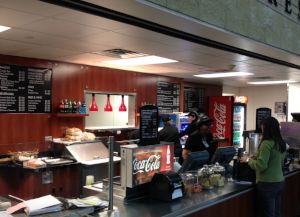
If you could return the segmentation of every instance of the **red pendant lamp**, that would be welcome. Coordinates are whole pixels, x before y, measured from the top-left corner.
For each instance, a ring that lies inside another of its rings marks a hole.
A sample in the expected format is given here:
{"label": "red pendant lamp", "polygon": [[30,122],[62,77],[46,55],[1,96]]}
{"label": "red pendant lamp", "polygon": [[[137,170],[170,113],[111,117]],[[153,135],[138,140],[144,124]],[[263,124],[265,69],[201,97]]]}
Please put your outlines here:
{"label": "red pendant lamp", "polygon": [[95,95],[96,94],[92,93],[92,102],[89,108],[89,111],[92,112],[98,112],[98,105],[96,103]]}
{"label": "red pendant lamp", "polygon": [[110,96],[108,93],[107,98],[107,102],[105,108],[104,106],[104,111],[107,112],[112,112],[113,110],[113,109],[110,102]]}
{"label": "red pendant lamp", "polygon": [[119,111],[122,112],[126,112],[127,110],[126,106],[124,102],[124,95],[122,95],[122,99],[121,104],[119,108]]}

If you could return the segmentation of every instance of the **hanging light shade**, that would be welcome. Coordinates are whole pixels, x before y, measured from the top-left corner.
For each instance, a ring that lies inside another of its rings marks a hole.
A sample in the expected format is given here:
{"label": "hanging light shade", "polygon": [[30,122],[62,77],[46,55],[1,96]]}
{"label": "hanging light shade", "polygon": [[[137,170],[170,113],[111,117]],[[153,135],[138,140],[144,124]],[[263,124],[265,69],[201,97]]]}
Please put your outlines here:
{"label": "hanging light shade", "polygon": [[89,111],[92,112],[98,112],[98,105],[96,103],[95,95],[96,94],[92,93],[92,102],[89,108]]}
{"label": "hanging light shade", "polygon": [[104,106],[104,111],[107,112],[112,112],[113,110],[113,109],[110,102],[110,96],[108,93],[107,98],[107,102],[105,108]]}
{"label": "hanging light shade", "polygon": [[122,99],[121,104],[119,108],[119,111],[122,112],[126,112],[127,110],[124,100],[124,95],[122,95]]}

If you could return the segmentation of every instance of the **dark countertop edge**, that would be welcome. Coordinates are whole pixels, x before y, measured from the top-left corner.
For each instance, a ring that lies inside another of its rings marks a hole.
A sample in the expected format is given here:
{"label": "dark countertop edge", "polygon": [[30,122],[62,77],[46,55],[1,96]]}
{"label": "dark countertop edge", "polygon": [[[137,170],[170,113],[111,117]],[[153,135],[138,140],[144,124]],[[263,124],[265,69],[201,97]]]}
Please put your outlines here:
{"label": "dark countertop edge", "polygon": [[0,165],[0,168],[12,168],[21,169],[27,172],[38,172],[49,169],[62,167],[74,165],[81,164],[78,162],[74,162],[70,163],[62,164],[53,165],[49,165],[45,167],[37,168],[33,168],[23,167],[22,165],[18,164],[4,164]]}
{"label": "dark countertop edge", "polygon": [[223,202],[228,200],[239,196],[248,192],[249,192],[254,189],[254,186],[252,185],[247,188],[238,192],[230,192],[230,193],[216,198],[211,200],[205,201],[199,207],[199,204],[193,206],[185,209],[181,209],[180,211],[171,213],[163,216],[164,217],[183,217],[189,215],[207,208]]}
{"label": "dark countertop edge", "polygon": [[292,171],[288,171],[284,173],[284,177],[286,178],[295,174],[295,173],[299,173],[300,172],[300,168],[298,169],[293,169]]}
{"label": "dark countertop edge", "polygon": [[[241,195],[242,194],[249,192],[255,188],[255,185],[251,185],[242,190],[237,192],[235,191],[231,192],[228,194],[218,197],[214,199],[203,202],[203,205],[199,206],[199,204],[185,209],[183,209],[175,213],[171,213],[163,216],[164,217],[182,217],[187,215],[192,214],[196,212],[207,208],[212,206],[223,202]],[[289,177],[296,174],[296,173],[300,173],[300,169],[295,169],[292,171],[290,171],[285,174],[285,178]]]}

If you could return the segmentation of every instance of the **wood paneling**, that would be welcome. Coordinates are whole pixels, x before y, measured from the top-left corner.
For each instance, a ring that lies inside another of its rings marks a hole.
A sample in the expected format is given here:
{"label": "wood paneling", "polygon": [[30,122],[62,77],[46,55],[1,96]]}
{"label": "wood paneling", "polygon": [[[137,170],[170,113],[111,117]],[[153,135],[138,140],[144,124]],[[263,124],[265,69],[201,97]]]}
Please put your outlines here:
{"label": "wood paneling", "polygon": [[[156,85],[158,81],[164,81],[184,84],[182,78],[175,78],[150,74],[146,74],[128,71],[75,64],[37,59],[0,55],[0,64],[12,64],[36,67],[47,67],[53,69],[52,86],[52,113],[57,112],[57,108],[61,99],[83,100],[85,90],[91,90],[109,92],[132,92],[137,94],[136,101],[137,111],[142,102],[156,104]],[[38,143],[41,151],[45,151],[48,147],[44,143],[44,137],[50,135],[54,137],[62,137],[65,129],[68,127],[73,127],[84,128],[84,118],[60,118],[50,114],[0,114],[0,154],[5,154],[9,150],[15,150],[13,144],[18,143],[28,143],[34,145]],[[205,88],[205,93],[209,95],[221,95],[221,86],[199,85]],[[181,110],[183,110],[183,87],[182,85],[181,102]]]}
{"label": "wood paneling", "polygon": [[45,170],[38,171],[28,170],[22,168],[6,167],[0,167],[1,174],[0,179],[0,195],[6,195],[11,194],[24,199],[30,199],[42,196],[49,194],[56,196],[69,198],[76,197],[80,196],[80,172],[79,165],[73,165],[51,168],[46,170],[53,173],[53,182],[48,184],[42,184],[42,174]]}

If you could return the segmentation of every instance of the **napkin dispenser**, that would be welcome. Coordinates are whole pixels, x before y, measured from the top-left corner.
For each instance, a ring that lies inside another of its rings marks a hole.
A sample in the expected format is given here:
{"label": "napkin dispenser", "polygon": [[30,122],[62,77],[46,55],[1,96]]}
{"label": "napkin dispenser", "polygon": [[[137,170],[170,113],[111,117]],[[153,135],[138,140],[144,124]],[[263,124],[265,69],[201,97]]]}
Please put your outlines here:
{"label": "napkin dispenser", "polygon": [[153,177],[151,182],[149,186],[149,194],[151,198],[160,200],[165,201],[170,201],[183,197],[184,193],[184,187],[183,182],[179,174],[176,173],[172,171],[167,171],[169,172],[162,172],[156,173]]}

